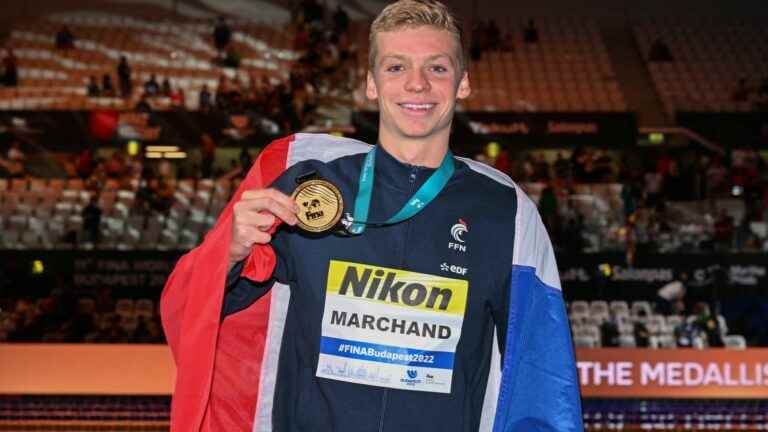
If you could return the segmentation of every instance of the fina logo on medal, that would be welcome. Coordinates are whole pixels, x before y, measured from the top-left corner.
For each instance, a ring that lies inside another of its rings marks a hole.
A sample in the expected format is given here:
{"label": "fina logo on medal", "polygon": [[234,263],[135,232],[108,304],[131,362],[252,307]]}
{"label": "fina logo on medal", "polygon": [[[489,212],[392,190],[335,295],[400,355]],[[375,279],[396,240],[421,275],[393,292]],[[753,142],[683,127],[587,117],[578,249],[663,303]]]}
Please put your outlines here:
{"label": "fina logo on medal", "polygon": [[293,193],[292,197],[299,207],[298,218],[298,226],[306,231],[319,233],[327,231],[334,228],[340,219],[343,208],[343,201],[341,193],[336,186],[327,181],[319,179],[305,181],[299,185]]}
{"label": "fina logo on medal", "polygon": [[449,242],[448,248],[460,252],[466,252],[466,246],[464,245],[465,241],[462,236],[469,230],[467,224],[463,219],[459,218],[457,223],[452,226],[450,230],[450,233],[455,242]]}

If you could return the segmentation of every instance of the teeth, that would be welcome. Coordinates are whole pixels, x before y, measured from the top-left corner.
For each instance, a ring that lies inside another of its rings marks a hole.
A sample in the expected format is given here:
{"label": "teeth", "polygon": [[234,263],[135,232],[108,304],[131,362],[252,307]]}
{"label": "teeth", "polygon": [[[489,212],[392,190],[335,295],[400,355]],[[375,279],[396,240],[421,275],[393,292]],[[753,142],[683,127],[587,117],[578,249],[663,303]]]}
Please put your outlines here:
{"label": "teeth", "polygon": [[408,109],[425,110],[432,108],[435,104],[415,104],[405,103],[400,105]]}

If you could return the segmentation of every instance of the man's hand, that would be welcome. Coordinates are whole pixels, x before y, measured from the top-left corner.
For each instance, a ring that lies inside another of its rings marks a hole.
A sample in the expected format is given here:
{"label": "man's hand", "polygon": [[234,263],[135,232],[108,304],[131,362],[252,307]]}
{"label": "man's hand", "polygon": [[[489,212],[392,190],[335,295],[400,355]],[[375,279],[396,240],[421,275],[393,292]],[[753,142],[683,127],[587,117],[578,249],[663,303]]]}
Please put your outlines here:
{"label": "man's hand", "polygon": [[298,207],[290,197],[275,189],[258,189],[245,191],[238,202],[234,204],[233,211],[232,237],[229,252],[229,267],[246,258],[255,244],[266,244],[270,242],[272,236],[267,232],[278,219],[290,225],[295,225],[298,221],[297,217]]}

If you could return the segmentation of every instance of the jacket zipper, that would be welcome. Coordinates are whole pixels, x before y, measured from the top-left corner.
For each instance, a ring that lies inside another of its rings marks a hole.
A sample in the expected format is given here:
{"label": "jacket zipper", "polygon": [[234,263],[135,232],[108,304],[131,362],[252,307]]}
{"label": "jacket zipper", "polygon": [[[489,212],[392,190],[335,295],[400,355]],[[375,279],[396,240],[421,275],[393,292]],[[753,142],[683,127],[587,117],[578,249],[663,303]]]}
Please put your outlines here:
{"label": "jacket zipper", "polygon": [[[411,225],[410,219],[403,222],[405,225],[405,233],[404,242],[401,254],[400,267],[402,269],[404,268],[406,259],[406,244],[407,246]],[[382,401],[380,415],[379,432],[384,432],[384,417],[386,412],[388,399],[388,393],[389,389],[385,388],[382,395]],[[410,186],[409,193],[413,193],[418,169],[417,167],[413,167],[410,172],[408,178]]]}

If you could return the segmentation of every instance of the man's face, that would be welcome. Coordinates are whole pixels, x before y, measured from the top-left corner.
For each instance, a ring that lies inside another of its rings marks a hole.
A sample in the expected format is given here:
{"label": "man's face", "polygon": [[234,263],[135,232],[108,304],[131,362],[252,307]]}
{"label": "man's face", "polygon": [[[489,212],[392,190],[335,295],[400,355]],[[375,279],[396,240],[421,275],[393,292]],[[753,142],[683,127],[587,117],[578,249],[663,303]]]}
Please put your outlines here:
{"label": "man's face", "polygon": [[374,70],[367,75],[366,95],[370,100],[378,99],[380,114],[380,138],[407,139],[421,139],[428,140],[444,136],[448,138],[456,100],[468,97],[471,91],[466,71],[460,74],[458,59],[459,48],[456,39],[447,31],[427,26],[377,33],[377,51]]}

